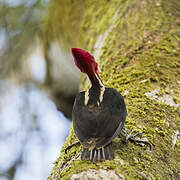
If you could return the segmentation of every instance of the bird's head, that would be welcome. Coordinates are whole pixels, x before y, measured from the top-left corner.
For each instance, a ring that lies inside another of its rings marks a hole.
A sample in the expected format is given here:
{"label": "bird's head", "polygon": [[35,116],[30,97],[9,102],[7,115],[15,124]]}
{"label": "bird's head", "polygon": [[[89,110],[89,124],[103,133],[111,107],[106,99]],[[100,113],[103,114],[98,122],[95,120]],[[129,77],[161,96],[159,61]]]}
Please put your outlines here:
{"label": "bird's head", "polygon": [[93,56],[91,54],[84,50],[77,48],[72,48],[71,51],[72,49],[72,54],[74,58],[74,61],[76,65],[80,70],[81,72],[85,73],[90,77],[96,75],[98,75],[98,65],[95,60]]}

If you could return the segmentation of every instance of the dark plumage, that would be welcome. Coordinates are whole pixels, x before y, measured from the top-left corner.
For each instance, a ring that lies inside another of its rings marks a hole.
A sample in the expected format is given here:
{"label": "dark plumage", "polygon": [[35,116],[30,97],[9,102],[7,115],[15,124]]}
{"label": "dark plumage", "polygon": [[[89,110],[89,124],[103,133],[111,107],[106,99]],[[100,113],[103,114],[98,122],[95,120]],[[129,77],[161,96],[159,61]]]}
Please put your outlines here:
{"label": "dark plumage", "polygon": [[126,108],[123,96],[114,89],[105,87],[102,82],[97,72],[98,70],[97,64],[92,56],[87,52],[83,50],[77,48],[73,48],[72,53],[74,57],[75,63],[82,72],[87,74],[91,82],[92,86],[88,91],[84,91],[79,93],[76,97],[74,105],[72,114],[73,124],[74,130],[80,142],[83,146],[83,150],[82,152],[81,159],[88,159],[94,161],[99,161],[102,159],[113,159],[113,152],[111,143],[113,138],[120,134],[120,133],[124,127],[126,116],[127,115]]}
{"label": "dark plumage", "polygon": [[132,134],[128,135],[125,129],[125,121],[127,113],[125,104],[123,96],[114,89],[105,87],[102,82],[98,74],[98,66],[94,59],[94,57],[87,52],[81,49],[76,48],[72,48],[72,53],[76,66],[84,73],[88,76],[90,80],[92,85],[90,89],[86,91],[81,92],[77,95],[74,103],[72,115],[74,130],[79,140],[65,149],[65,152],[72,147],[80,143],[83,145],[83,150],[81,155],[81,159],[86,159],[90,160],[94,162],[99,161],[102,159],[107,160],[113,159],[112,140],[117,136],[121,137],[123,142],[129,142],[137,143],[141,146],[147,144],[151,150],[152,146],[147,139],[140,139],[136,136],[142,136],[142,133]]}
{"label": "dark plumage", "polygon": [[[103,148],[101,147],[107,148],[111,148],[105,155],[104,159],[112,159],[113,157],[112,148],[107,146],[111,146],[112,139],[119,135],[124,125],[127,113],[126,112],[126,107],[124,102],[124,98],[115,89],[111,88],[105,88],[102,102],[98,105],[96,100],[98,93],[97,94],[98,89],[94,89],[93,86],[89,91],[89,101],[86,106],[84,103],[85,99],[85,92],[80,92],[76,97],[73,109],[73,124],[75,132],[78,138],[85,149],[93,150],[94,149],[98,150]],[[88,159],[91,157],[84,154],[84,153],[88,154],[90,152],[83,151],[82,155],[82,159]],[[102,159],[102,154],[101,157]]]}

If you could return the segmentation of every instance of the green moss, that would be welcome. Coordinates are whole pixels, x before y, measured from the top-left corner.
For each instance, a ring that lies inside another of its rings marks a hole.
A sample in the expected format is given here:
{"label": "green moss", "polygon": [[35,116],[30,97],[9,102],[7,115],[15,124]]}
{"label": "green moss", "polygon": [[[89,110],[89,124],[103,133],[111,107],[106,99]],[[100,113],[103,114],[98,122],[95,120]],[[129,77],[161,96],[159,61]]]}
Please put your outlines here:
{"label": "green moss", "polygon": [[[147,147],[139,147],[132,144],[124,145],[118,138],[113,141],[113,145],[115,150],[115,159],[112,161],[105,161],[101,163],[94,163],[78,160],[72,161],[73,157],[81,151],[81,146],[72,148],[65,156],[64,148],[76,140],[76,138],[72,128],[65,144],[49,178],[50,180],[56,173],[57,179],[69,179],[74,174],[91,168],[96,169],[100,168],[107,169],[115,169],[116,173],[122,174],[128,179],[143,179],[141,172],[154,179],[178,179],[180,163],[179,157],[180,145],[179,140],[173,148],[172,143],[172,136],[175,130],[180,130],[178,124],[180,121],[180,112],[179,108],[170,106],[149,98],[144,94],[160,87],[159,97],[165,94],[173,96],[175,103],[180,103],[179,86],[177,81],[180,77],[179,67],[180,69],[180,39],[179,32],[180,26],[177,17],[178,8],[180,4],[178,0],[174,0],[170,1],[166,0],[152,1],[142,0],[129,1],[107,0],[97,1],[93,0],[79,1],[73,1],[69,0],[58,7],[59,1],[54,0],[51,7],[48,22],[55,26],[50,34],[50,37],[58,38],[63,35],[67,44],[74,44],[89,50],[92,52],[96,50],[94,47],[99,35],[107,35],[99,55],[99,62],[102,72],[100,75],[105,85],[116,88],[119,92],[123,94],[127,91],[129,92],[125,96],[125,100],[127,105],[128,115],[126,122],[126,126],[128,131],[134,130],[138,132],[143,132],[143,136],[148,138],[154,146],[152,152],[148,152]],[[87,88],[86,79],[84,76],[82,79],[81,89]],[[65,20],[61,20],[63,12],[65,14]],[[80,7],[83,7],[81,13],[77,13]],[[70,20],[74,21],[76,25],[70,24]],[[55,8],[57,12],[51,13]],[[57,37],[53,36],[54,31]],[[59,7],[62,12],[58,12]]]}

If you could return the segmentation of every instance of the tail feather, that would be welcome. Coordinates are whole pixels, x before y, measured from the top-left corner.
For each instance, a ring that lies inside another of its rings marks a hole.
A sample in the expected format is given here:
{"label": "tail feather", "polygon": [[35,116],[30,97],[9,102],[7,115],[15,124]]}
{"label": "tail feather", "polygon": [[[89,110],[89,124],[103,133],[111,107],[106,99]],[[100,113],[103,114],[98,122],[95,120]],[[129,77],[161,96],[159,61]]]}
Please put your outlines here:
{"label": "tail feather", "polygon": [[84,148],[81,155],[81,159],[84,160],[90,160],[94,162],[98,162],[102,160],[102,159],[107,160],[112,160],[114,155],[112,147],[112,144],[111,143],[106,146],[99,149],[94,149],[89,151],[87,148]]}
{"label": "tail feather", "polygon": [[84,148],[82,152],[81,157],[82,160],[86,160],[86,159],[90,158],[90,151],[86,148]]}

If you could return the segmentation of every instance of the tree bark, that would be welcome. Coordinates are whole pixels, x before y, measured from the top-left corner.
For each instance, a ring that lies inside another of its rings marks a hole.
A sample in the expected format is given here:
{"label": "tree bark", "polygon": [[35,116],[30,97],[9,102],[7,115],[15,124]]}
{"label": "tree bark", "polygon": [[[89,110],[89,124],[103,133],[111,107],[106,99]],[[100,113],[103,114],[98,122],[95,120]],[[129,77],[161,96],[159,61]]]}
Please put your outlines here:
{"label": "tree bark", "polygon": [[[140,147],[130,143],[124,144],[117,137],[113,142],[115,154],[114,160],[110,161],[104,161],[100,163],[94,163],[87,161],[83,161],[77,158],[78,155],[81,150],[81,146],[74,147],[65,154],[64,149],[77,140],[72,128],[50,175],[48,179],[98,179],[107,177],[107,179],[180,179],[180,175],[179,171],[180,163],[179,155],[180,151],[179,135],[180,127],[180,107],[179,109],[180,97],[179,93],[180,89],[180,21],[180,0],[129,0],[125,1],[113,0],[97,0],[74,1],[70,0],[62,1],[54,0],[51,5],[45,33],[46,37],[60,39],[66,43],[66,47],[76,46],[87,50],[95,56],[102,72],[100,75],[102,80],[106,86],[115,88],[125,97],[128,113],[126,121],[126,127],[128,132],[134,130],[137,132],[143,132],[143,137],[146,137],[153,145],[152,151],[149,151],[147,146]],[[87,78],[83,76],[80,89],[86,89],[89,85]],[[46,31],[52,27],[52,31]]]}

